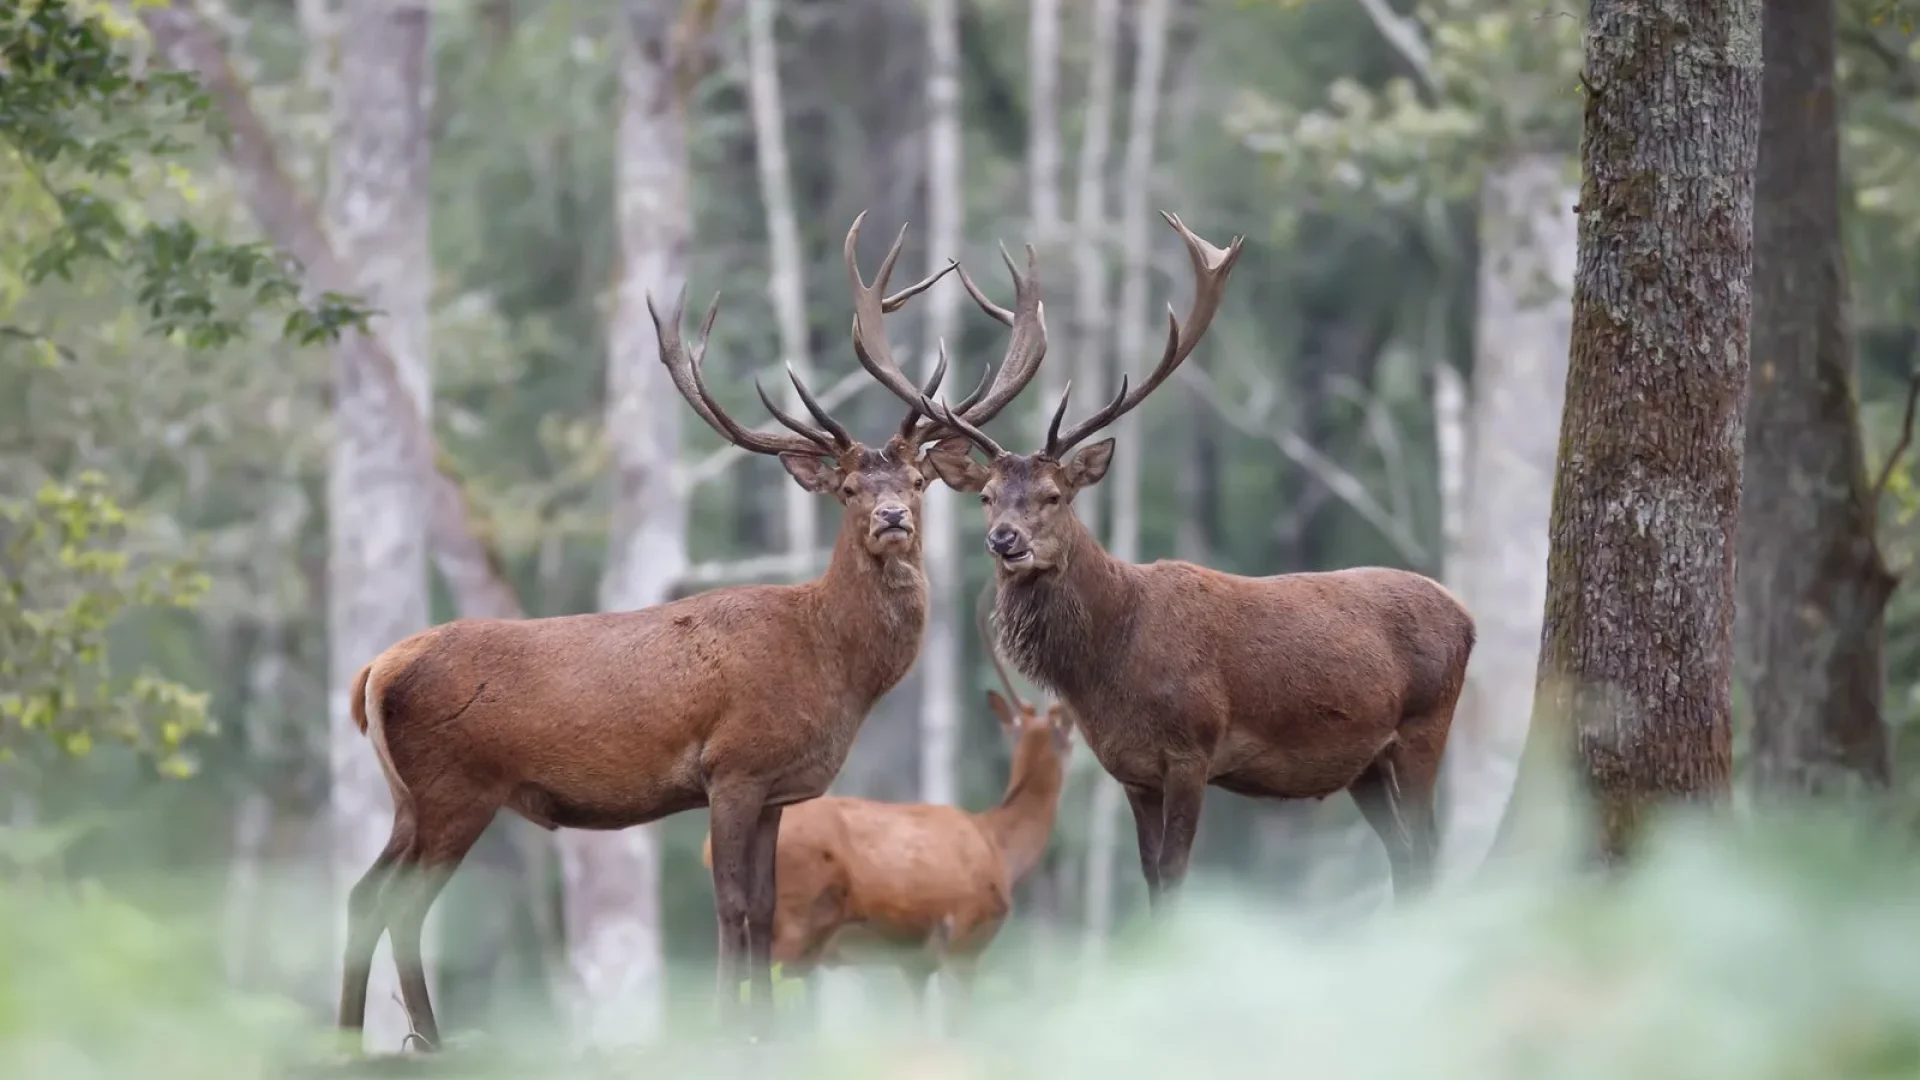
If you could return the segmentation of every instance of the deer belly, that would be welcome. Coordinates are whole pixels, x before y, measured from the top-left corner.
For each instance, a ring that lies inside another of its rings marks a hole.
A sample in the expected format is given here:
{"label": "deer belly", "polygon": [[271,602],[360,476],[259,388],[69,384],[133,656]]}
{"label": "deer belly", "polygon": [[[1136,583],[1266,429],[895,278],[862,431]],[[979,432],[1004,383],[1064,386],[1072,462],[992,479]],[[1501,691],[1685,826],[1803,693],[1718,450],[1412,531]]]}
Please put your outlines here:
{"label": "deer belly", "polygon": [[1213,786],[1248,797],[1291,799],[1324,798],[1346,789],[1377,756],[1391,733],[1383,739],[1347,727],[1340,738],[1315,738],[1263,739],[1252,733],[1232,730],[1216,752],[1208,780]]}

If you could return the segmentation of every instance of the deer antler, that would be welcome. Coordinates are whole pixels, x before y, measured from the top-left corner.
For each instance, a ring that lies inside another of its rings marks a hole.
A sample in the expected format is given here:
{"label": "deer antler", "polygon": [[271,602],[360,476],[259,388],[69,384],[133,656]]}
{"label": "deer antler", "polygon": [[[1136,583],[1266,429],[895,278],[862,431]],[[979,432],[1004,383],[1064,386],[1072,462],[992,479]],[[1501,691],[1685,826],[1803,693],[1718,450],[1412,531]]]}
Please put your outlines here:
{"label": "deer antler", "polygon": [[668,318],[663,319],[650,292],[647,296],[647,308],[656,328],[660,357],[678,391],[693,410],[716,432],[744,450],[764,454],[798,453],[813,456],[832,456],[855,445],[847,430],[830,416],[791,367],[788,372],[805,405],[820,427],[814,428],[775,407],[756,378],[755,389],[775,419],[795,433],[791,435],[758,432],[745,428],[730,417],[712,396],[704,380],[703,361],[720,300],[717,292],[702,322],[698,344],[689,352],[680,335],[687,291],[683,283]]}
{"label": "deer antler", "polygon": [[[1036,256],[1031,246],[1027,247],[1028,273],[1022,276],[1002,247],[1002,254],[1015,280],[1017,312],[1008,312],[985,298],[957,262],[950,262],[928,280],[898,294],[899,301],[922,290],[950,270],[957,269],[970,295],[997,319],[1014,328],[1013,340],[996,376],[991,366],[978,386],[958,407],[959,416],[975,425],[986,423],[1021,392],[1037,371],[1046,347],[1044,317],[1035,270]],[[916,387],[898,366],[878,329],[879,317],[897,298],[877,299],[904,241],[905,226],[890,250],[871,288],[861,278],[854,255],[863,212],[851,228],[844,246],[845,260],[856,301],[854,340],[857,357],[873,377],[913,409],[902,425],[901,436],[911,442],[922,441],[942,428],[935,413],[922,404],[936,392],[947,368],[943,342],[935,370],[925,385]]]}
{"label": "deer antler", "polygon": [[1157,387],[1191,354],[1216,314],[1228,278],[1242,250],[1243,237],[1235,237],[1226,250],[1216,247],[1190,231],[1176,215],[1162,210],[1162,217],[1178,232],[1187,249],[1195,278],[1195,291],[1185,319],[1177,319],[1169,303],[1167,340],[1160,362],[1146,380],[1130,392],[1127,379],[1123,374],[1118,392],[1108,404],[1061,436],[1059,429],[1068,402],[1065,391],[1053,416],[1042,456],[1058,461],[1071,448],[1134,408]]}
{"label": "deer antler", "polygon": [[1024,712],[1029,708],[1017,692],[999,655],[995,639],[991,632],[989,622],[991,604],[996,585],[990,578],[976,603],[976,619],[984,649],[1012,705],[1017,709]]}

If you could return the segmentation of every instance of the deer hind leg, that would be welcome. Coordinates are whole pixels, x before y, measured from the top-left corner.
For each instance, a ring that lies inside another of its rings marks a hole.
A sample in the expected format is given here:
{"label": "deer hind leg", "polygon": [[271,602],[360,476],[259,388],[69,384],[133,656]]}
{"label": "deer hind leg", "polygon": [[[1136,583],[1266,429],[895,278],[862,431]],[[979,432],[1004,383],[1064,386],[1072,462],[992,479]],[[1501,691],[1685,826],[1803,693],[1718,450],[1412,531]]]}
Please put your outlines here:
{"label": "deer hind leg", "polygon": [[403,802],[396,810],[391,833],[384,849],[348,894],[346,939],[343,952],[342,979],[337,1024],[341,1030],[361,1031],[364,1026],[372,959],[381,936],[388,930],[382,896],[396,866],[413,842],[414,826],[409,808]]}
{"label": "deer hind leg", "polygon": [[422,936],[427,913],[455,871],[493,819],[497,801],[442,799],[416,810],[415,836],[383,892],[382,902],[399,977],[401,993],[412,1030],[408,1042],[420,1041],[430,1050],[439,1048],[440,1035],[430,1002],[422,952]]}
{"label": "deer hind leg", "polygon": [[1403,722],[1395,738],[1348,788],[1362,814],[1381,839],[1387,851],[1396,904],[1426,891],[1432,883],[1438,843],[1435,794],[1440,755],[1429,737],[1437,718],[1422,716]]}

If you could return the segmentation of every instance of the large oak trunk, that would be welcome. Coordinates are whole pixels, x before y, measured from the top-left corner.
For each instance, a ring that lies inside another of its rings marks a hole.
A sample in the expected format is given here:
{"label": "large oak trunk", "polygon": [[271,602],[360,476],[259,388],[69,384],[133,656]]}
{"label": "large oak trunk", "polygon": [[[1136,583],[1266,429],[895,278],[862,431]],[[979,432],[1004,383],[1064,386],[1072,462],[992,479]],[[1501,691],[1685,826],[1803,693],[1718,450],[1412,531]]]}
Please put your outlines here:
{"label": "large oak trunk", "polygon": [[1740,675],[1753,712],[1753,779],[1763,790],[1818,793],[1858,781],[1880,786],[1889,778],[1888,739],[1882,716],[1883,612],[1894,583],[1876,543],[1876,516],[1866,474],[1854,390],[1840,221],[1839,146],[1835,86],[1836,10],[1831,0],[1768,0],[1765,13],[1763,106],[1754,213],[1753,376],[1747,418],[1746,473],[1740,539]]}
{"label": "large oak trunk", "polygon": [[[1673,0],[1652,6],[1629,0],[1594,0],[1586,41],[1588,100],[1582,146],[1584,169],[1570,362],[1553,508],[1546,613],[1527,767],[1552,766],[1570,735],[1579,771],[1597,802],[1599,850],[1608,860],[1624,855],[1649,809],[1666,800],[1717,801],[1728,794],[1731,766],[1730,708],[1735,539],[1738,522],[1748,355],[1754,164],[1759,122],[1760,35],[1758,0]],[[1509,816],[1529,812],[1524,791]]]}

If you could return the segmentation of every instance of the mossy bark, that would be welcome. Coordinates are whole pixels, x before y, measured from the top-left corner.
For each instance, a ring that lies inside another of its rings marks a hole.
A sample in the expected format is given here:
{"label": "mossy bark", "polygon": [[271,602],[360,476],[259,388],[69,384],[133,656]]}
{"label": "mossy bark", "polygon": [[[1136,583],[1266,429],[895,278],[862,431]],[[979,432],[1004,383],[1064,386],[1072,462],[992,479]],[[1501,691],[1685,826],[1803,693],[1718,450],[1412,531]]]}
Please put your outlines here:
{"label": "mossy bark", "polygon": [[1840,218],[1839,144],[1835,85],[1836,9],[1831,0],[1767,0],[1765,7],[1763,105],[1755,200],[1753,352],[1740,544],[1738,645],[1739,674],[1753,713],[1753,782],[1763,792],[1820,795],[1860,784],[1882,786],[1890,774],[1888,738],[1883,719],[1883,615],[1894,583],[1876,543],[1877,516],[1870,497],[1855,396]]}
{"label": "mossy bark", "polygon": [[[1761,53],[1759,0],[1593,0],[1585,45],[1588,97],[1582,146],[1583,177],[1569,372],[1554,493],[1545,624],[1526,768],[1554,767],[1566,746],[1597,805],[1599,853],[1610,862],[1627,852],[1649,809],[1664,802],[1723,800],[1730,789],[1734,549],[1739,513],[1748,357],[1754,178],[1759,122]],[[1524,783],[1504,829],[1528,809]]]}

